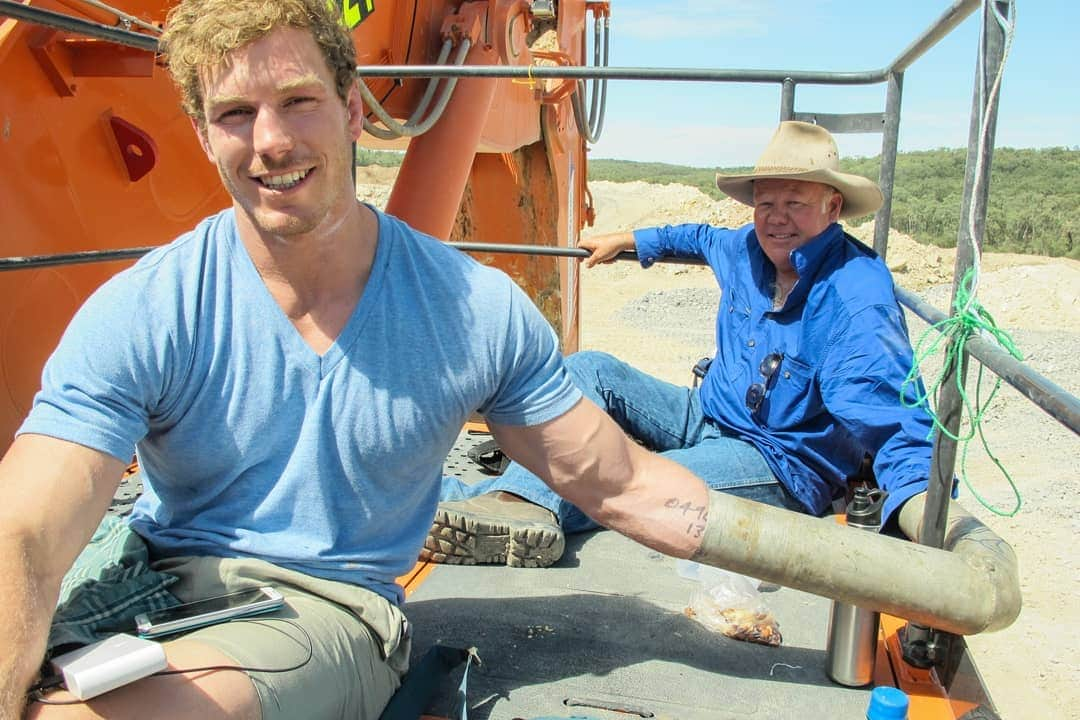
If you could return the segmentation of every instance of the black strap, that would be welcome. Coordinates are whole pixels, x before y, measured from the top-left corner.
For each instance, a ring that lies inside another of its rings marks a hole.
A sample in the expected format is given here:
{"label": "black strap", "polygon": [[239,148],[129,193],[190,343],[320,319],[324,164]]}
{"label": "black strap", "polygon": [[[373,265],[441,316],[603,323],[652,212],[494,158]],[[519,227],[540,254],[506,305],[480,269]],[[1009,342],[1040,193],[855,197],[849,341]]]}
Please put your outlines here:
{"label": "black strap", "polygon": [[425,711],[433,695],[439,687],[443,679],[470,656],[470,649],[433,645],[416,666],[410,669],[401,685],[382,712],[379,720],[417,720]]}
{"label": "black strap", "polygon": [[509,458],[504,454],[495,439],[491,439],[473,446],[467,450],[467,456],[481,467],[487,474],[498,475],[505,471],[510,462]]}
{"label": "black strap", "polygon": [[692,369],[693,381],[692,387],[696,388],[699,384],[706,376],[713,360],[711,357],[703,357],[696,362]]}

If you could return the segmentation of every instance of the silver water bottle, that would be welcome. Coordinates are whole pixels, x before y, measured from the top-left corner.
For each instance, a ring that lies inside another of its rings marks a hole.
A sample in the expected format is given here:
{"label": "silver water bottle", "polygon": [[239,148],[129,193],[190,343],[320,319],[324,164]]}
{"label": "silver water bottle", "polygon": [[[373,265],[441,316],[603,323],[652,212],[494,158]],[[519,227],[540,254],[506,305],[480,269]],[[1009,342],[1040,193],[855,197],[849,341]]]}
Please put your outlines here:
{"label": "silver water bottle", "polygon": [[[846,686],[857,687],[869,684],[873,678],[880,613],[834,600],[831,607],[827,636],[826,659],[826,673],[831,680]],[[857,487],[847,511],[847,523],[850,527],[877,532],[880,528],[882,507],[886,493],[878,489],[871,490],[864,487]]]}

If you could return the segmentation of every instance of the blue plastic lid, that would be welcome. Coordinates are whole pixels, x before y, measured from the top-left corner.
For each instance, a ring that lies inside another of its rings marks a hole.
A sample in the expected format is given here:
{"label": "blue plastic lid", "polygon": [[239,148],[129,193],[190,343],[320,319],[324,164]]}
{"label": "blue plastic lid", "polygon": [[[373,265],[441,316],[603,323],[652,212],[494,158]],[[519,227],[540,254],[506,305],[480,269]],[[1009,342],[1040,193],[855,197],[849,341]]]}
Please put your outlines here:
{"label": "blue plastic lid", "polygon": [[884,686],[873,688],[866,716],[867,720],[908,720],[909,698],[904,692],[896,688]]}

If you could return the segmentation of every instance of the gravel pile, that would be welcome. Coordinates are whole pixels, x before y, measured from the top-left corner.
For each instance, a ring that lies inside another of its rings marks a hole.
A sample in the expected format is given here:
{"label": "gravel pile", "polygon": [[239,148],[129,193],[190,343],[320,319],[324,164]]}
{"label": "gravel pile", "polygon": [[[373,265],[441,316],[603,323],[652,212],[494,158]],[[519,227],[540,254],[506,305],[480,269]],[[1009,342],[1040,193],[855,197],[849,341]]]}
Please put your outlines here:
{"label": "gravel pile", "polygon": [[720,292],[704,288],[678,288],[649,292],[629,303],[618,312],[619,320],[636,329],[650,332],[662,327],[664,334],[677,335],[688,343],[703,347],[714,346],[714,328]]}

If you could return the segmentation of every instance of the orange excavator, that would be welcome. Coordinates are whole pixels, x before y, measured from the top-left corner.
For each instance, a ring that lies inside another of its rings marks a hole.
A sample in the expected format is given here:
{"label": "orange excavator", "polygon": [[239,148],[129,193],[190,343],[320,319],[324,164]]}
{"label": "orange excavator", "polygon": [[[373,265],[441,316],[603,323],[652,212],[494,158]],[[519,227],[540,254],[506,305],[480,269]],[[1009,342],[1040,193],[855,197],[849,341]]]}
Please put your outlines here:
{"label": "orange excavator", "polygon": [[[4,254],[13,258],[81,254],[46,264],[23,262],[20,272],[0,272],[0,345],[0,438],[11,438],[39,385],[41,368],[75,309],[95,287],[127,263],[122,252],[113,263],[102,253],[164,244],[229,202],[214,167],[203,158],[188,118],[180,111],[174,86],[155,55],[156,38],[171,3],[164,0],[120,0],[112,5],[92,0],[4,1],[0,23],[0,207],[5,229]],[[573,110],[579,84],[501,81],[491,78],[433,80],[367,80],[369,138],[377,147],[408,147],[387,210],[434,236],[465,242],[491,237],[525,245],[571,248],[588,217],[585,144]],[[549,1],[345,0],[341,19],[353,28],[360,66],[403,64],[485,65],[584,64],[587,16],[602,28],[608,16],[608,2]],[[529,292],[560,334],[567,352],[577,347],[576,263],[564,258],[502,254],[482,258],[503,268]]]}
{"label": "orange excavator", "polygon": [[[768,602],[786,628],[780,649],[747,645],[713,636],[684,615],[686,584],[670,562],[610,532],[572,541],[573,563],[523,574],[508,568],[424,567],[403,578],[419,652],[436,640],[476,648],[485,662],[473,672],[468,711],[472,717],[715,718],[756,716],[862,717],[871,691],[833,684],[823,673],[829,598],[884,612],[876,639],[872,684],[905,690],[911,719],[997,717],[961,636],[1008,625],[1020,609],[1013,568],[981,550],[986,536],[927,511],[925,547],[806,518],[713,504],[734,534],[716,537],[707,561],[783,585]],[[884,70],[847,74],[776,71],[664,71],[606,68],[610,3],[604,0],[335,0],[356,42],[366,113],[364,145],[405,150],[386,211],[505,270],[528,292],[559,334],[565,353],[578,346],[577,240],[592,216],[586,180],[586,149],[602,129],[607,78],[775,82],[782,87],[780,119],[813,120],[836,132],[884,132],[881,184],[888,198],[877,230],[887,232],[903,69],[979,5],[978,0],[957,0],[933,27]],[[229,202],[154,51],[171,0],[0,0],[0,215],[5,230],[0,279],[0,438],[10,438],[30,407],[43,364],[75,310],[99,284],[153,246],[162,245]],[[796,113],[793,93],[798,83],[887,83],[885,113],[850,115]],[[461,695],[443,681],[443,692],[424,707],[442,717],[458,714]],[[1075,398],[1055,397],[1057,417],[1075,423]],[[447,459],[446,470],[466,466],[463,452]],[[880,558],[875,567],[846,561],[857,556]],[[986,203],[976,183],[965,202]],[[1020,372],[991,358],[1004,376]],[[885,235],[877,233],[874,246],[884,255]]]}

